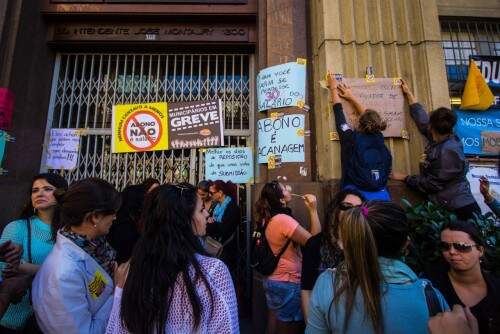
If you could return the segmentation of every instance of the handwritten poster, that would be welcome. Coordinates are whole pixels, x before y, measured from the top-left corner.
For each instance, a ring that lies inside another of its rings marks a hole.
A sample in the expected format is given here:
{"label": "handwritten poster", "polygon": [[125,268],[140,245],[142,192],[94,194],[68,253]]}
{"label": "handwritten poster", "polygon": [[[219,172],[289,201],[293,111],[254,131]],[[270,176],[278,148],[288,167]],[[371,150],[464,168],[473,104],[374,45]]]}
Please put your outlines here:
{"label": "handwritten poster", "polygon": [[214,100],[210,100],[170,103],[168,112],[169,114],[169,147],[173,149],[192,148],[222,146],[224,145],[223,126],[222,103],[219,98]]}
{"label": "handwritten poster", "polygon": [[[363,104],[365,108],[377,111],[383,119],[387,121],[387,128],[383,133],[385,137],[402,137],[402,130],[405,129],[405,99],[401,90],[401,82],[396,78],[376,78],[372,81],[368,81],[364,79],[345,78],[341,81],[351,86],[354,96]],[[347,122],[355,129],[358,123],[358,118],[351,103],[346,100],[342,100],[343,107]]]}
{"label": "handwritten poster", "polygon": [[305,115],[292,114],[277,118],[266,118],[258,121],[258,163],[268,163],[268,156],[281,156],[281,162],[304,162],[305,158],[304,132],[305,120]]}
{"label": "handwritten poster", "polygon": [[261,70],[257,77],[257,87],[258,109],[260,111],[276,108],[295,106],[302,108],[305,103],[306,61],[300,59],[296,62],[291,62],[274,66]]}
{"label": "handwritten poster", "polygon": [[480,207],[483,214],[492,210],[485,204],[484,199],[482,195],[479,190],[479,180],[482,176],[486,176],[488,178],[490,186],[490,192],[496,200],[500,200],[500,180],[498,167],[493,165],[469,164],[469,170],[466,177],[470,184],[471,191],[476,201]]}
{"label": "handwritten poster", "polygon": [[49,169],[60,169],[71,170],[76,168],[79,154],[80,137],[78,129],[51,129],[47,160],[46,164]]}
{"label": "handwritten poster", "polygon": [[250,183],[253,179],[253,157],[251,149],[247,147],[233,147],[229,148],[220,148],[208,149],[205,156],[205,179],[216,180],[230,181],[234,183]]}

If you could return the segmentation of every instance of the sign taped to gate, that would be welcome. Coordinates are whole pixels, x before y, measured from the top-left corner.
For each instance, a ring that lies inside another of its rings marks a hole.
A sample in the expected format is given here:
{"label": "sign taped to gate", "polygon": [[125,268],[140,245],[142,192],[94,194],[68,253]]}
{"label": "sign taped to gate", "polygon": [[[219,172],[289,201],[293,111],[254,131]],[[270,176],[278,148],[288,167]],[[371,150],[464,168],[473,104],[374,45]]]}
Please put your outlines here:
{"label": "sign taped to gate", "polygon": [[222,148],[208,149],[205,156],[205,179],[216,180],[231,181],[234,183],[240,183],[242,184],[252,182],[253,178],[253,159],[252,150],[247,147],[232,147],[228,148]]}
{"label": "sign taped to gate", "polygon": [[224,144],[223,128],[222,103],[220,99],[211,100],[184,102],[171,103],[168,110],[169,116],[169,147],[174,149],[212,147],[223,146]]}
{"label": "sign taped to gate", "polygon": [[167,150],[169,148],[168,143],[168,108],[167,103],[144,103],[138,104],[117,105],[113,106],[112,121],[113,126],[112,139],[112,153],[140,152],[149,151]]}
{"label": "sign taped to gate", "polygon": [[46,164],[48,168],[59,170],[63,169],[66,170],[71,170],[76,168],[79,154],[80,138],[79,129],[62,129],[51,129],[50,134],[50,138],[47,151],[47,159]]}

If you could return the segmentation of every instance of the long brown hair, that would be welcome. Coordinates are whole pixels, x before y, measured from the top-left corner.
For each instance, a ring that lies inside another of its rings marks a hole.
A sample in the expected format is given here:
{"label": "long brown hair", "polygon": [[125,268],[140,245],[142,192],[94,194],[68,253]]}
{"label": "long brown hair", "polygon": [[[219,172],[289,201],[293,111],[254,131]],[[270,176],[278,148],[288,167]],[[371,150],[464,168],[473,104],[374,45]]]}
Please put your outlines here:
{"label": "long brown hair", "polygon": [[360,289],[364,300],[365,313],[369,316],[376,333],[383,333],[384,326],[381,305],[383,278],[378,260],[379,256],[395,259],[400,257],[408,241],[409,228],[405,212],[400,206],[395,203],[386,201],[370,201],[362,206],[346,211],[339,223],[337,234],[342,242],[344,256],[344,260],[337,271],[339,279],[334,280],[334,302],[338,305],[341,296],[345,293],[345,315],[344,332],[347,329],[357,290]]}
{"label": "long brown hair", "polygon": [[367,220],[363,214],[361,208],[354,208],[346,212],[338,227],[338,232],[343,245],[344,260],[337,271],[339,279],[335,279],[334,284],[334,301],[338,309],[341,295],[345,295],[345,315],[343,332],[347,331],[352,310],[358,287],[363,295],[365,311],[371,320],[376,333],[383,333],[383,324],[381,306],[381,288],[382,276],[380,270],[376,243],[372,232]]}

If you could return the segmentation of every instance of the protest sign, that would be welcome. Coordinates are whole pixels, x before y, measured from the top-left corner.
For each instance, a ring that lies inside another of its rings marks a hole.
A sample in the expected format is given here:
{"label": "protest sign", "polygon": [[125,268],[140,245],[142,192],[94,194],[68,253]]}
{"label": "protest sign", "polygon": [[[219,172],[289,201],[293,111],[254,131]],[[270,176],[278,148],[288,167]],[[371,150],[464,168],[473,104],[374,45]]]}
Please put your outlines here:
{"label": "protest sign", "polygon": [[266,68],[260,71],[257,77],[257,88],[258,110],[261,111],[276,108],[295,106],[302,108],[305,103],[305,95],[306,63],[304,59],[298,59],[297,62],[291,62]]}
{"label": "protest sign", "polygon": [[[365,108],[377,111],[383,119],[387,120],[387,128],[383,133],[385,137],[402,137],[402,130],[405,130],[405,99],[401,90],[401,81],[397,78],[375,78],[370,80],[362,79],[345,78],[341,81],[351,86],[353,94],[361,103]],[[347,121],[353,129],[357,128],[359,118],[355,112],[351,103],[346,100],[342,99],[342,104],[345,116]]]}
{"label": "protest sign", "polygon": [[236,147],[232,148],[220,148],[208,149],[205,156],[205,179],[216,180],[230,181],[234,183],[248,183],[253,181],[253,157],[251,149],[247,147]]}
{"label": "protest sign", "polygon": [[76,168],[78,160],[80,140],[79,129],[51,129],[50,134],[50,139],[47,151],[47,160],[46,164],[49,169],[58,169],[71,170]]}
{"label": "protest sign", "polygon": [[258,121],[258,163],[268,163],[268,157],[277,155],[281,157],[281,162],[304,162],[305,156],[304,133],[305,115],[293,114],[273,119],[269,118],[262,119]]}
{"label": "protest sign", "polygon": [[478,112],[476,111],[466,111],[455,109],[455,112],[457,116],[457,123],[455,127],[455,133],[462,141],[465,154],[482,155],[495,155],[499,153],[500,149],[500,109],[492,109],[485,111]]}
{"label": "protest sign", "polygon": [[167,103],[144,103],[140,104],[117,105],[113,106],[112,121],[113,126],[112,139],[112,153],[136,152],[164,150],[168,149],[168,126]]}
{"label": "protest sign", "polygon": [[223,126],[222,105],[221,100],[216,100],[198,101],[173,103],[169,104],[169,122],[170,120],[169,132],[170,148],[174,149],[224,146]]}
{"label": "protest sign", "polygon": [[0,88],[0,130],[10,130],[12,125],[12,118],[14,107],[14,95],[9,89],[5,88]]}
{"label": "protest sign", "polygon": [[472,164],[472,162],[469,166],[469,170],[467,174],[467,179],[469,182],[471,188],[471,192],[479,205],[483,214],[492,210],[485,204],[484,199],[482,195],[479,190],[479,180],[482,176],[486,176],[488,178],[490,186],[490,192],[496,200],[500,200],[500,178],[498,172],[498,166],[479,164]]}

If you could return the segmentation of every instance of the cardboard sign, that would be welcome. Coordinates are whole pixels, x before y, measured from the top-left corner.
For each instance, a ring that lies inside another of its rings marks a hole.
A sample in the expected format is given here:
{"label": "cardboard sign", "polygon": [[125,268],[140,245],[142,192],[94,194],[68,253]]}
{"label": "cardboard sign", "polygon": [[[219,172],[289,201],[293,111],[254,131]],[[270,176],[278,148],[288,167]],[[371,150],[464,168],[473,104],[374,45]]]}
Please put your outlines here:
{"label": "cardboard sign", "polygon": [[492,109],[485,111],[466,111],[455,109],[455,112],[457,116],[457,123],[455,127],[455,134],[461,139],[464,149],[464,154],[483,155],[495,155],[499,153],[500,149],[500,109]]}
{"label": "cardboard sign", "polygon": [[197,101],[173,103],[169,104],[169,132],[170,148],[174,149],[224,146],[222,104],[218,98],[217,100]]}
{"label": "cardboard sign", "polygon": [[112,139],[112,153],[137,152],[164,150],[168,149],[168,126],[167,103],[145,103],[139,104],[117,105],[113,106],[112,121],[113,126]]}
{"label": "cardboard sign", "polygon": [[253,157],[251,149],[247,147],[236,147],[232,148],[222,148],[208,149],[205,156],[205,179],[215,180],[219,179],[225,181],[230,181],[234,183],[248,183],[253,181]]}
{"label": "cardboard sign", "polygon": [[281,162],[304,162],[305,158],[304,132],[305,120],[305,115],[294,114],[288,115],[274,119],[268,118],[262,119],[258,121],[258,163],[268,163],[268,156],[281,156]]}
{"label": "cardboard sign", "polygon": [[258,110],[262,111],[270,109],[294,106],[301,108],[305,105],[305,94],[306,62],[302,60],[295,62],[291,62],[266,68],[260,71],[257,77],[257,88]]}
{"label": "cardboard sign", "polygon": [[12,125],[12,118],[14,107],[14,95],[9,89],[5,88],[0,88],[0,130],[4,130],[9,131]]}
{"label": "cardboard sign", "polygon": [[[387,121],[387,128],[383,133],[385,137],[402,137],[402,132],[405,128],[405,99],[401,90],[401,82],[396,78],[374,78],[373,80],[345,78],[341,81],[351,86],[354,96],[363,104],[365,108],[377,111],[383,119]],[[352,104],[342,98],[342,104],[345,116],[347,121],[353,129],[357,128],[359,118],[355,112]]]}
{"label": "cardboard sign", "polygon": [[479,180],[482,176],[486,176],[488,178],[490,186],[490,192],[496,200],[500,200],[500,179],[497,166],[476,164],[469,164],[469,170],[466,177],[470,184],[471,191],[476,201],[480,207],[483,214],[491,211],[484,201],[484,197],[482,195],[479,190]]}
{"label": "cardboard sign", "polygon": [[80,137],[78,129],[51,129],[47,153],[47,160],[46,164],[48,168],[60,170],[60,169],[69,170],[76,168],[78,160],[79,153]]}

